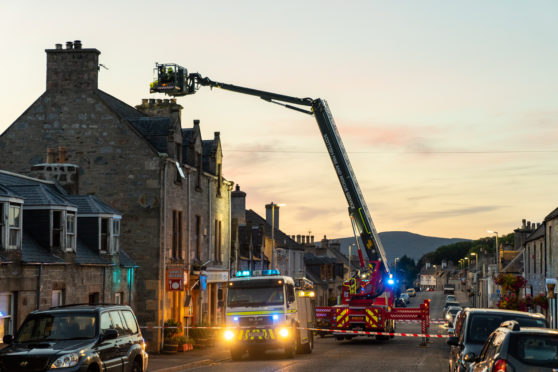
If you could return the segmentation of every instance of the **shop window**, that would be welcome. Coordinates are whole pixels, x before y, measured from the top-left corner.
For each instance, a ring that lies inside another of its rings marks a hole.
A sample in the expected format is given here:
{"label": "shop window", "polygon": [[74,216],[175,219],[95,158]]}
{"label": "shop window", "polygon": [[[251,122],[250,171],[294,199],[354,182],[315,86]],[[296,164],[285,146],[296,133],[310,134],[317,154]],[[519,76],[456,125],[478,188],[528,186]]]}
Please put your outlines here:
{"label": "shop window", "polygon": [[0,292],[0,341],[4,335],[14,335],[13,323],[14,303],[14,295],[10,292]]}

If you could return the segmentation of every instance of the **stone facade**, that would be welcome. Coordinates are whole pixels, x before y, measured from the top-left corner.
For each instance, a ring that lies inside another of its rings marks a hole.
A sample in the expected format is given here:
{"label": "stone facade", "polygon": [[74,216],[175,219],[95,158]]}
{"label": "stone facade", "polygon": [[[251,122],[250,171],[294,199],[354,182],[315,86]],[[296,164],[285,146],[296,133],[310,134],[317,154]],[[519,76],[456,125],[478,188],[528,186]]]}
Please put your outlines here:
{"label": "stone facade", "polygon": [[[81,49],[81,42],[78,49],[73,45],[47,50],[47,89],[0,137],[0,154],[3,158],[2,168],[28,174],[32,165],[44,162],[45,149],[63,146],[67,152],[67,162],[79,165],[79,193],[97,195],[124,214],[121,230],[122,245],[139,266],[136,278],[137,296],[133,305],[141,326],[158,326],[171,317],[181,322],[187,316],[192,322],[217,321],[219,282],[214,282],[196,295],[196,282],[202,263],[205,270],[228,273],[230,230],[230,192],[233,184],[222,177],[222,155],[218,133],[212,141],[202,141],[198,124],[187,130],[181,128],[181,107],[171,100],[145,100],[136,109],[98,89],[97,83],[99,50],[93,49]],[[190,280],[181,291],[166,291],[166,267],[183,269]],[[162,335],[160,331],[146,330],[145,337],[151,350],[158,350]],[[192,307],[183,306],[187,295],[193,295]],[[219,250],[220,257],[215,257],[215,249]],[[194,286],[194,293],[188,292]]]}

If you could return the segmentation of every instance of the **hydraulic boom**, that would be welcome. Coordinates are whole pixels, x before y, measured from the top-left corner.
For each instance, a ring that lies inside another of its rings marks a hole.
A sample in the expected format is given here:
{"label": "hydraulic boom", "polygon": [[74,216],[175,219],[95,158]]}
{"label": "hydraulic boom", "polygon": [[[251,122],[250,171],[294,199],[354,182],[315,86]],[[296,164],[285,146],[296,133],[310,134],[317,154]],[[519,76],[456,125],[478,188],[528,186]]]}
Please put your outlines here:
{"label": "hydraulic boom", "polygon": [[175,64],[157,64],[155,70],[158,78],[151,85],[151,92],[159,92],[174,96],[182,96],[195,93],[200,86],[208,86],[259,97],[263,100],[314,116],[317,122],[340,183],[349,206],[349,214],[362,240],[369,262],[369,268],[361,268],[370,274],[367,285],[364,289],[367,295],[373,298],[380,295],[384,290],[385,283],[390,274],[385,253],[349,160],[328,105],[324,99],[301,98],[278,94],[214,81],[197,73],[188,73],[186,69]]}

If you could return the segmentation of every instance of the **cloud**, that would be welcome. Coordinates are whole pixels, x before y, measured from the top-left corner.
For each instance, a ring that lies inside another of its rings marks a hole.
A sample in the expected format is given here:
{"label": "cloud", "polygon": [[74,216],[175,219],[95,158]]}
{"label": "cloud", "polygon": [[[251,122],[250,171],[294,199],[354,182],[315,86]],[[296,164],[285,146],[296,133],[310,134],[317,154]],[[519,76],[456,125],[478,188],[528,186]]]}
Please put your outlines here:
{"label": "cloud", "polygon": [[495,211],[500,209],[503,207],[494,205],[490,206],[474,206],[462,208],[451,209],[432,211],[420,213],[415,213],[409,217],[409,221],[415,223],[425,222],[426,221],[431,222],[437,220],[448,218],[457,217],[462,217],[466,215],[473,215],[488,212]]}

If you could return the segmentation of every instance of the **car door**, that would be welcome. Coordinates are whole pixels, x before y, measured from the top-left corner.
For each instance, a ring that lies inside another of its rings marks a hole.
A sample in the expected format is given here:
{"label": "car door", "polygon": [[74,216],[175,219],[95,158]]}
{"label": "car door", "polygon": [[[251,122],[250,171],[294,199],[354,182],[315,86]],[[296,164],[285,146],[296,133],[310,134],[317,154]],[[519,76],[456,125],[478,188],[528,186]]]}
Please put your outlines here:
{"label": "car door", "polygon": [[115,329],[108,311],[100,313],[100,342],[97,344],[96,349],[103,363],[104,371],[111,372],[122,372],[122,360],[117,345],[117,339],[109,339],[103,340],[102,337],[103,333],[110,329]]}
{"label": "car door", "polygon": [[129,331],[124,319],[121,316],[119,310],[113,310],[109,312],[110,316],[113,326],[118,332],[118,336],[115,341],[115,347],[117,350],[118,356],[121,360],[123,366],[123,370],[126,370],[128,358],[127,357],[127,351],[129,347],[128,343],[130,335]]}

